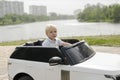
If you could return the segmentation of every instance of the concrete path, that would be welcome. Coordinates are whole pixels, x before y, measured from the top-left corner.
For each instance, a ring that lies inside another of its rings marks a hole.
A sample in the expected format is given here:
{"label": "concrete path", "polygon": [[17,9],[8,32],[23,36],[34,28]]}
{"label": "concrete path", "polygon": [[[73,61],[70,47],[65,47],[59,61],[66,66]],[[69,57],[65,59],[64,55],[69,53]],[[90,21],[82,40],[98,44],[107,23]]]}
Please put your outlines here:
{"label": "concrete path", "polygon": [[[0,46],[0,80],[8,80],[8,76],[7,65],[8,59],[12,52],[14,51],[15,47],[16,46]],[[97,52],[97,51],[100,52],[105,52],[109,53],[120,54],[120,47],[111,47],[97,46],[92,46],[93,49]]]}
{"label": "concrete path", "polygon": [[8,76],[7,67],[8,58],[13,51],[14,51],[15,47],[16,46],[0,46],[0,80],[8,80]]}
{"label": "concrete path", "polygon": [[120,47],[111,47],[99,46],[92,46],[93,49],[97,52],[104,52],[109,53],[120,54]]}

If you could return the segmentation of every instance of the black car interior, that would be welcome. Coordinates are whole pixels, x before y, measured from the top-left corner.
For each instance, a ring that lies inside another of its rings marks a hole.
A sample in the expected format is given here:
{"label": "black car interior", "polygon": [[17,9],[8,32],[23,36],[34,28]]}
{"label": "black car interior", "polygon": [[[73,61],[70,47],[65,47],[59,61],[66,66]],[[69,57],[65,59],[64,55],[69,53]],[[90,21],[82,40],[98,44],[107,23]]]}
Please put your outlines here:
{"label": "black car interior", "polygon": [[[23,45],[25,46],[42,46],[42,44],[43,40],[39,40],[32,42],[28,42]],[[80,41],[76,39],[61,39],[64,41],[72,44]]]}

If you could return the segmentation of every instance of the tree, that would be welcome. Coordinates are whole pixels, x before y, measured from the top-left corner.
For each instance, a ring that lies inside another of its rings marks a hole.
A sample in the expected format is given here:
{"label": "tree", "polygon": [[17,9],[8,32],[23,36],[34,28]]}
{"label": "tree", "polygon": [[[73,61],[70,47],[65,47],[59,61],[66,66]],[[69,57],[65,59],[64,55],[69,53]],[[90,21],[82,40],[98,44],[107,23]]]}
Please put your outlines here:
{"label": "tree", "polygon": [[118,23],[119,21],[120,23],[120,5],[119,4],[115,4],[114,6],[113,4],[113,14],[112,18],[113,16],[113,21]]}
{"label": "tree", "polygon": [[116,4],[108,6],[104,6],[104,5],[98,3],[97,5],[87,5],[83,11],[78,14],[77,19],[79,21],[90,21],[88,22],[93,21],[98,22],[105,21],[114,22],[118,22],[116,23],[120,22],[120,4]]}

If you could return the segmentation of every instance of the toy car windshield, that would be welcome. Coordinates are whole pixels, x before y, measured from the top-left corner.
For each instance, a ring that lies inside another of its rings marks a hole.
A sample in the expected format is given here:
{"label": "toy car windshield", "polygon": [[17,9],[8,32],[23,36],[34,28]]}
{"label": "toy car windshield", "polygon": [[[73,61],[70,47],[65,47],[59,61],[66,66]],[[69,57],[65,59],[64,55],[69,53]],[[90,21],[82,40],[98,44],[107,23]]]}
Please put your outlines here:
{"label": "toy car windshield", "polygon": [[95,52],[86,42],[82,41],[83,42],[78,42],[70,46],[62,47],[61,49],[64,53],[69,59],[70,61],[69,60],[70,64],[74,65],[75,64],[80,63],[84,61],[85,61],[91,57],[95,54]]}

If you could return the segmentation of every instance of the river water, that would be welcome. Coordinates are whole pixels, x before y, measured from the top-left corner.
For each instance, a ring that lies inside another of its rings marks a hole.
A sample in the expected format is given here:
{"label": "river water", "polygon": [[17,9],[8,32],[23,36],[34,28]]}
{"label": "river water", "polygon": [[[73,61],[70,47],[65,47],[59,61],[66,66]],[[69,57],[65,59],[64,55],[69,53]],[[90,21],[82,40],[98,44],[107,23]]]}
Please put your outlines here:
{"label": "river water", "polygon": [[58,20],[54,21],[50,21],[40,22],[30,23],[24,24],[14,25],[4,26],[0,26],[0,42],[7,41],[23,40],[28,39],[35,39],[46,38],[45,31],[44,33],[45,27],[48,24],[53,24],[57,25],[58,33],[58,37],[65,37],[82,36],[86,36],[103,35],[115,35],[120,34],[120,24],[108,23],[95,23],[79,22],[76,20]]}

